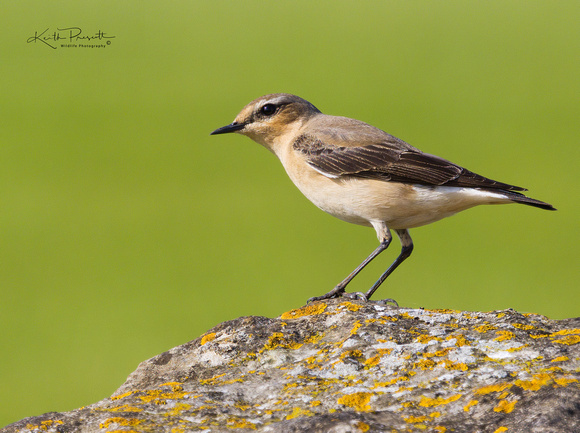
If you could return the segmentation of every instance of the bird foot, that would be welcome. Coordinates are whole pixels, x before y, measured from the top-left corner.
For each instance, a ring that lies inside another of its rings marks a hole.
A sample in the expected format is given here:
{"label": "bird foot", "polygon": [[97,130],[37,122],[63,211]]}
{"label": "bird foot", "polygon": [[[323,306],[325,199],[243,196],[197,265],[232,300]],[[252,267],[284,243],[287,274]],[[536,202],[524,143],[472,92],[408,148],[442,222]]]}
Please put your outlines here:
{"label": "bird foot", "polygon": [[395,300],[391,298],[386,298],[388,299],[385,299],[377,301],[378,304],[387,306],[390,303],[394,304],[394,306],[399,307],[399,304]]}
{"label": "bird foot", "polygon": [[343,297],[355,300],[359,300],[364,302],[368,302],[369,301],[365,294],[361,292],[352,292],[350,293],[345,293],[342,295]]}
{"label": "bird foot", "polygon": [[[357,300],[365,302],[369,302],[367,295],[361,292],[354,292],[346,293],[343,288],[335,287],[334,289],[324,295],[310,298],[307,300],[307,304],[318,301],[343,297],[348,299]],[[394,304],[397,308],[399,305],[394,299],[388,298],[387,299],[376,301],[378,305],[388,305],[389,303]]]}

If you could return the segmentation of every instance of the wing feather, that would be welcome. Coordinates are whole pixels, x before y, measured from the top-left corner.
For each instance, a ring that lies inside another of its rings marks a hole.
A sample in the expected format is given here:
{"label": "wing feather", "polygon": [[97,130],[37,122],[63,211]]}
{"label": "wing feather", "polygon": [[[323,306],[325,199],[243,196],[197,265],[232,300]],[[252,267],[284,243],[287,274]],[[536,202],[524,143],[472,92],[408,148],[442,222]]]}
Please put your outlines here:
{"label": "wing feather", "polygon": [[[349,142],[347,146],[340,146],[326,142],[313,135],[303,134],[296,139],[293,144],[294,149],[303,154],[310,165],[318,171],[333,178],[347,176],[435,186],[477,187],[513,191],[524,191],[524,188],[492,180],[472,172],[440,157],[424,153],[393,136],[383,133],[379,141],[369,144],[358,146]],[[339,142],[336,136],[329,141]]]}

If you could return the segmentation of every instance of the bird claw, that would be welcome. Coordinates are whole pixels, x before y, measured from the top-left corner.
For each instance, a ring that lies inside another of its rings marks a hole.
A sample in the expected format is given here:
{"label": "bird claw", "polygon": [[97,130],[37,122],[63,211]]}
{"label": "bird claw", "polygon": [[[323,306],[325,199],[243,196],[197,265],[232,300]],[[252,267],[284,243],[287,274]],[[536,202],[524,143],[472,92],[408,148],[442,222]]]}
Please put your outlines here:
{"label": "bird claw", "polygon": [[388,299],[385,299],[377,301],[378,303],[378,304],[386,306],[390,303],[394,304],[394,306],[399,307],[399,304],[395,300],[391,298],[386,298]]}
{"label": "bird claw", "polygon": [[[364,302],[369,302],[367,295],[362,292],[352,292],[348,293],[335,291],[332,291],[324,295],[315,297],[308,298],[307,305],[313,302],[343,297],[348,299],[357,300]],[[387,306],[390,303],[395,305],[393,306],[399,307],[399,305],[394,299],[388,298],[383,300],[377,301],[378,304]]]}
{"label": "bird claw", "polygon": [[343,297],[355,300],[359,300],[364,302],[368,302],[368,300],[365,294],[361,292],[352,292],[350,293],[345,293],[344,292]]}

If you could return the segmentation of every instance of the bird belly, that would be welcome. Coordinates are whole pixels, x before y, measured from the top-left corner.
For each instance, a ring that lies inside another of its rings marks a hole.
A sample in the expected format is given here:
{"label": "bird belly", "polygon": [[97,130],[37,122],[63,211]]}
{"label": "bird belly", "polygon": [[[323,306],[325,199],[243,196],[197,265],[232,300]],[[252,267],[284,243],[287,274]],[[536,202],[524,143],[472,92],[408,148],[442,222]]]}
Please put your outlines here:
{"label": "bird belly", "polygon": [[322,210],[344,221],[365,226],[372,226],[372,222],[384,222],[389,228],[396,229],[412,228],[432,223],[477,205],[484,204],[507,203],[509,199],[501,194],[472,188],[432,186],[426,186],[351,177],[329,178],[312,170],[308,176],[294,176],[289,174],[294,183],[309,200]]}
{"label": "bird belly", "polygon": [[346,176],[332,178],[315,170],[301,157],[290,151],[278,156],[292,181],[309,200],[322,210],[344,221],[369,227],[378,222],[384,222],[390,229],[406,229],[428,224],[481,204],[508,203],[512,201],[500,192],[492,192],[475,188],[435,186],[428,186]]}

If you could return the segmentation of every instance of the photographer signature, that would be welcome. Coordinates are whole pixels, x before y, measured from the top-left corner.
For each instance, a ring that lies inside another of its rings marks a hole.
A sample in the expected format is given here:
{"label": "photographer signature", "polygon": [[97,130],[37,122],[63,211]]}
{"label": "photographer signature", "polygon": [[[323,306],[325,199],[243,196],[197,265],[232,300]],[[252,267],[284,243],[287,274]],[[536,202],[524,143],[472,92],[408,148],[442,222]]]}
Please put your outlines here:
{"label": "photographer signature", "polygon": [[49,33],[49,28],[40,33],[35,31],[35,34],[27,39],[27,43],[38,42],[42,43],[53,49],[58,49],[53,42],[66,41],[69,43],[80,41],[84,41],[89,42],[95,40],[112,39],[116,36],[107,36],[107,33],[100,30],[93,35],[83,35],[81,27],[70,27],[66,28],[58,29],[56,31]]}

